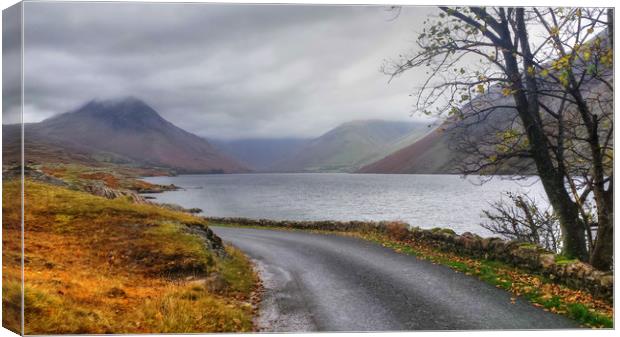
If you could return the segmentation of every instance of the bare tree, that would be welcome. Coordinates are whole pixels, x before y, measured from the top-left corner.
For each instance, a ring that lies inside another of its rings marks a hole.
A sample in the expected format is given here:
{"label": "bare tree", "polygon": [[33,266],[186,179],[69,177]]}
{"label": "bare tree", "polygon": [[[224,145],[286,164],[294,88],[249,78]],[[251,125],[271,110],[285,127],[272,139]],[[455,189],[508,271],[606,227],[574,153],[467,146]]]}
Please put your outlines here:
{"label": "bare tree", "polygon": [[512,240],[534,243],[556,253],[560,251],[561,245],[561,238],[560,227],[558,219],[549,209],[541,210],[535,200],[526,195],[508,192],[506,194],[508,201],[498,201],[491,204],[491,210],[484,210],[483,213],[490,221],[480,225],[491,232]]}
{"label": "bare tree", "polygon": [[[441,13],[428,21],[417,41],[418,51],[386,63],[383,70],[393,78],[412,68],[427,69],[427,80],[416,94],[418,110],[431,114],[447,114],[453,117],[465,131],[460,133],[459,146],[469,152],[461,168],[464,174],[494,174],[509,165],[518,167],[520,171],[534,170],[538,175],[561,226],[563,254],[590,262],[597,268],[610,269],[613,256],[613,169],[613,88],[612,41],[606,32],[613,24],[609,9],[599,8],[454,8],[440,7]],[[593,197],[596,207],[595,216],[588,216],[583,203]],[[593,224],[598,225],[595,238],[589,229]]]}

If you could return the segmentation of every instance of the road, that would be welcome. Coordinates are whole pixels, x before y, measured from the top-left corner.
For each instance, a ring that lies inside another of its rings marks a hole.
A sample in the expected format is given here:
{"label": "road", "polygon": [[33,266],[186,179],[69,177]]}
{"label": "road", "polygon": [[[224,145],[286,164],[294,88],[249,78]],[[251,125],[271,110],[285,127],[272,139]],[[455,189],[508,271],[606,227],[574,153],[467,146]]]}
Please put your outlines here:
{"label": "road", "polygon": [[578,328],[577,324],[567,318],[544,311],[519,298],[512,305],[509,293],[477,279],[408,255],[400,254],[376,244],[349,237],[304,232],[222,227],[212,227],[216,234],[242,250],[256,261],[265,289],[258,321],[262,330],[283,332],[304,331],[384,331],[425,330],[512,329],[555,329]]}

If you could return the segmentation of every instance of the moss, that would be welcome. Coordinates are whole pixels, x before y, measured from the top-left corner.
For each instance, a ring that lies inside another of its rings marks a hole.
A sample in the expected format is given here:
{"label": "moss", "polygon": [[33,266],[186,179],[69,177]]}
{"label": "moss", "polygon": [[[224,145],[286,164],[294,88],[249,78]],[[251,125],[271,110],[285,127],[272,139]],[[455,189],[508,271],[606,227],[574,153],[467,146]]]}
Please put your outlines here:
{"label": "moss", "polygon": [[531,243],[523,242],[525,243],[519,243],[518,247],[519,246],[521,248],[536,250],[540,248],[540,247],[535,244]]}
{"label": "moss", "polygon": [[558,265],[565,265],[575,263],[580,261],[576,259],[568,259],[560,257],[556,257],[555,264]]}
{"label": "moss", "polygon": [[436,227],[429,230],[433,233],[443,233],[447,234],[456,235],[456,234],[453,230],[449,228]]}

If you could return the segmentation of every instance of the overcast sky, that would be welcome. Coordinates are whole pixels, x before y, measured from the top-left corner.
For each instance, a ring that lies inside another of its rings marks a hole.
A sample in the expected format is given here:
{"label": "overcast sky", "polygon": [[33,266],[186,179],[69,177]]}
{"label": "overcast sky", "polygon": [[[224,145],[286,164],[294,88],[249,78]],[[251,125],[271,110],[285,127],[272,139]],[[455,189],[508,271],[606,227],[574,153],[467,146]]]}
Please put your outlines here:
{"label": "overcast sky", "polygon": [[[381,6],[335,6],[127,3],[31,3],[25,3],[25,53],[24,57],[25,97],[24,118],[25,122],[37,122],[55,114],[68,111],[94,98],[104,99],[130,95],[143,99],[174,124],[202,136],[220,138],[279,137],[314,137],[343,122],[371,118],[411,120],[413,99],[408,96],[423,78],[423,74],[411,72],[388,84],[388,77],[379,72],[383,60],[411,50],[424,18],[437,10],[426,7],[405,7],[398,18]],[[7,110],[17,109],[16,101],[8,100]]]}

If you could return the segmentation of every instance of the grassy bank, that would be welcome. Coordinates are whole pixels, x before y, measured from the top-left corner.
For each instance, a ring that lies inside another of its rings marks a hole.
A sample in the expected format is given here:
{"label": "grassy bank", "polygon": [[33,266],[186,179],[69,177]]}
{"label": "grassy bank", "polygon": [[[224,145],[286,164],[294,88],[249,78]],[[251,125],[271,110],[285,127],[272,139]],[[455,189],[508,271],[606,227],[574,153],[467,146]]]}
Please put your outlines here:
{"label": "grassy bank", "polygon": [[[252,300],[257,280],[250,263],[240,252],[230,247],[218,249],[208,247],[208,238],[200,233],[208,231],[205,221],[191,215],[147,204],[139,205],[122,198],[110,200],[66,188],[27,180],[25,186],[25,334],[97,333],[131,333],[252,331],[254,310]],[[20,272],[19,217],[20,208],[19,198],[3,197],[3,325],[19,331]],[[4,197],[19,194],[19,181],[4,181],[3,186]]]}
{"label": "grassy bank", "polygon": [[[535,274],[499,261],[467,257],[440,250],[420,240],[403,240],[401,233],[406,230],[403,224],[394,223],[389,225],[387,231],[375,231],[370,228],[359,230],[350,229],[346,231],[330,230],[305,230],[319,234],[334,234],[354,237],[374,242],[402,254],[412,255],[417,258],[444,265],[456,271],[475,277],[496,287],[506,290],[513,294],[512,303],[520,296],[543,310],[552,312],[572,318],[584,326],[594,328],[613,328],[613,306],[605,301],[596,299],[588,293],[555,283],[542,275]],[[253,226],[233,224],[224,224],[213,221],[211,225],[263,229],[290,230],[304,230],[280,226]]]}
{"label": "grassy bank", "polygon": [[56,164],[49,163],[38,165],[36,168],[47,175],[61,180],[69,184],[76,186],[94,182],[98,182],[112,189],[124,189],[134,191],[138,193],[155,193],[175,189],[175,186],[165,186],[152,184],[138,178],[144,176],[163,176],[170,175],[171,172],[161,169],[150,169],[129,167],[117,165],[102,165],[98,167],[75,164]]}

